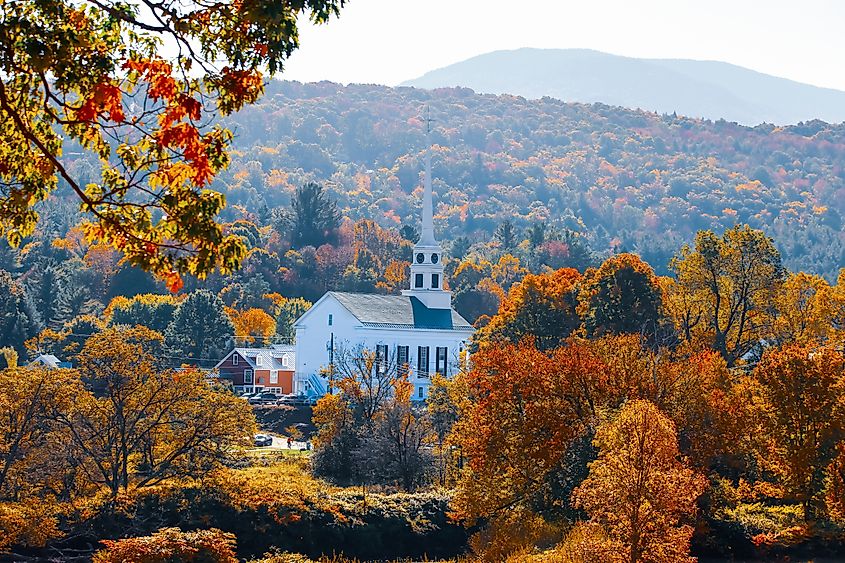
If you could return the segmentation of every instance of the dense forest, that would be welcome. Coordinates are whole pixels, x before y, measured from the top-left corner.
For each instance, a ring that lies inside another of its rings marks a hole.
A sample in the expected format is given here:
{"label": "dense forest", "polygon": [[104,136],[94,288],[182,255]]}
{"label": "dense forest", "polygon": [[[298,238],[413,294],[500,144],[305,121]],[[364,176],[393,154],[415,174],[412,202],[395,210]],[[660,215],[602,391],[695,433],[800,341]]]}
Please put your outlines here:
{"label": "dense forest", "polygon": [[467,89],[424,90],[375,86],[270,82],[262,100],[224,121],[236,134],[233,165],[218,176],[213,186],[227,194],[229,220],[248,214],[261,215],[278,206],[289,205],[295,187],[309,180],[323,182],[333,192],[345,217],[373,219],[382,226],[416,225],[422,154],[426,146],[424,108],[431,108],[437,224],[444,241],[467,235],[473,241],[487,240],[499,223],[508,218],[519,227],[542,221],[582,233],[598,253],[628,250],[639,254],[663,274],[673,253],[700,229],[722,230],[742,222],[773,236],[788,268],[820,274],[833,282],[845,256],[842,219],[845,209],[845,126],[813,122],[786,127],[763,125],[752,128],[726,122],[712,122],[606,106],[563,103],[552,99],[533,101],[511,96],[478,95]]}

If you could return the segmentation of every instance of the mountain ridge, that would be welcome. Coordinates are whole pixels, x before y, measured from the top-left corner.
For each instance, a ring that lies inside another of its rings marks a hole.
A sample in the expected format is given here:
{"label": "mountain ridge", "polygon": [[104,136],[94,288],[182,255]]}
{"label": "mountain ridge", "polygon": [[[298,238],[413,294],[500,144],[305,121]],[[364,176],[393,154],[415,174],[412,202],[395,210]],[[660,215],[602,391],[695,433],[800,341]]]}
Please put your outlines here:
{"label": "mountain ridge", "polygon": [[721,61],[681,59],[648,59],[620,56],[587,49],[545,49],[523,48],[486,53],[429,72],[399,85],[430,89],[442,87],[466,87],[480,93],[519,95],[533,100],[547,96],[569,102],[600,103],[663,113],[673,113],[713,120],[723,119],[747,125],[766,123],[784,125],[817,119],[832,123],[845,122],[845,91],[824,88],[770,75]]}

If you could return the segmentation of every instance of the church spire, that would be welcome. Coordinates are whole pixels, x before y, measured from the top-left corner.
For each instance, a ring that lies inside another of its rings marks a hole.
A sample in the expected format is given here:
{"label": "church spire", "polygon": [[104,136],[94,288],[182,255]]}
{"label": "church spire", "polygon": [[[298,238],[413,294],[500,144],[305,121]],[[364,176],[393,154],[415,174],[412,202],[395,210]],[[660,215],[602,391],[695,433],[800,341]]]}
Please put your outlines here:
{"label": "church spire", "polygon": [[426,120],[427,126],[426,137],[428,144],[425,157],[425,173],[422,212],[422,226],[420,238],[414,247],[412,263],[410,267],[410,279],[409,288],[402,291],[403,295],[414,297],[429,309],[451,309],[451,293],[444,289],[444,267],[442,257],[442,249],[434,237],[433,216],[431,158],[430,125],[432,121],[427,111]]}
{"label": "church spire", "polygon": [[422,211],[422,225],[421,236],[419,242],[420,245],[432,246],[437,244],[434,236],[433,217],[433,202],[432,189],[431,166],[431,156],[432,146],[430,138],[430,130],[431,126],[430,109],[427,108],[426,124],[427,128],[426,136],[427,146],[425,158],[425,168],[424,191]]}

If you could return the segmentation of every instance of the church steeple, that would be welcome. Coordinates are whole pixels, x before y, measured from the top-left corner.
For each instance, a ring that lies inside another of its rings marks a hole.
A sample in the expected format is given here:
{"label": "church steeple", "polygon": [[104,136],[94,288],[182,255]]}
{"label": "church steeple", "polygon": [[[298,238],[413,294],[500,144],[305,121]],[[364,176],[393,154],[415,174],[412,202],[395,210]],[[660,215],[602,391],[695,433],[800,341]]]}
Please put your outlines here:
{"label": "church steeple", "polygon": [[429,146],[426,151],[425,160],[425,169],[424,190],[422,212],[422,224],[421,237],[417,244],[426,245],[436,245],[437,243],[434,237],[433,216],[433,202],[431,172],[431,147],[429,134],[426,139],[429,141]]}
{"label": "church steeple", "polygon": [[444,269],[442,257],[442,250],[434,235],[433,218],[433,203],[431,169],[431,157],[430,126],[431,120],[427,115],[427,137],[428,145],[425,157],[425,171],[421,229],[420,239],[414,247],[410,279],[410,288],[402,291],[403,295],[416,297],[427,307],[431,309],[451,309],[451,292],[443,290],[444,280]]}

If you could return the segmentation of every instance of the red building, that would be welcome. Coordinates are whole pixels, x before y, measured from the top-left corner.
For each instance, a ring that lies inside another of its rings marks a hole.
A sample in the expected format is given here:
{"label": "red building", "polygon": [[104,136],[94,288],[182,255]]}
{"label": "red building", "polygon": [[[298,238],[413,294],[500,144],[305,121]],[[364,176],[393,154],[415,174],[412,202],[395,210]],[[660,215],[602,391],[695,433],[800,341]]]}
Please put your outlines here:
{"label": "red building", "polygon": [[293,377],[295,369],[295,351],[293,345],[273,345],[267,348],[235,348],[220,361],[215,367],[221,379],[230,381],[233,388],[236,393],[260,391],[274,392],[280,394],[288,394],[293,392]]}

